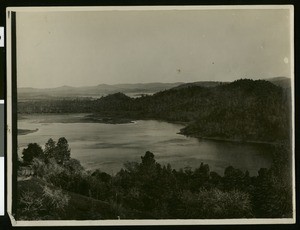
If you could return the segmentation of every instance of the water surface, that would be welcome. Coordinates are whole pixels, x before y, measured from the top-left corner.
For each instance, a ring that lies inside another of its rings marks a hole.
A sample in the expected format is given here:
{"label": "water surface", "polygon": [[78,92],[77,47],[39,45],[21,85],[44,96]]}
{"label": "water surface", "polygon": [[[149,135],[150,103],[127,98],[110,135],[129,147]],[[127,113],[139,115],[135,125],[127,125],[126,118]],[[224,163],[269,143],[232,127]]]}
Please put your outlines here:
{"label": "water surface", "polygon": [[94,169],[99,168],[107,173],[114,174],[120,170],[126,161],[141,161],[141,157],[147,151],[153,152],[157,161],[162,164],[170,163],[172,168],[197,167],[202,163],[209,164],[211,171],[215,171],[222,175],[226,167],[230,165],[243,171],[248,170],[251,175],[256,175],[258,170],[263,167],[268,168],[271,164],[271,146],[262,144],[239,143],[219,141],[202,140],[177,134],[184,125],[174,124],[152,120],[138,120],[133,123],[123,124],[83,123],[79,121],[85,114],[42,115],[29,115],[23,116],[18,122],[18,129],[38,130],[34,132],[18,136],[18,143],[19,155],[26,146],[30,143],[39,143],[44,149],[44,145],[50,137],[56,141],[61,137],[65,137],[68,141],[71,149],[71,157],[78,159],[86,169]]}

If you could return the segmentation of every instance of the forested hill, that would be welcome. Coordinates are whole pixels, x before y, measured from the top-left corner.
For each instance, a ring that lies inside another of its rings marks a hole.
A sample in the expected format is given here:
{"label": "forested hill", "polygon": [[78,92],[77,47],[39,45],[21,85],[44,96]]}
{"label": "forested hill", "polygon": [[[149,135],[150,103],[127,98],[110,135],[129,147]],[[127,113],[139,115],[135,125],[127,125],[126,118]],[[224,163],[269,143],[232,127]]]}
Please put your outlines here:
{"label": "forested hill", "polygon": [[151,96],[144,96],[137,98],[130,98],[122,93],[118,93],[106,96],[96,100],[82,99],[54,100],[49,100],[20,102],[18,105],[19,113],[76,113],[80,112],[93,113],[95,117],[107,117],[137,119],[156,119],[165,120],[173,122],[186,122],[187,126],[181,131],[183,134],[200,137],[255,141],[265,141],[272,142],[289,139],[290,132],[290,88],[283,88],[275,85],[268,81],[258,80],[241,79],[227,84],[219,84],[214,87],[204,87],[197,85],[192,85],[185,87],[179,87],[159,92]]}

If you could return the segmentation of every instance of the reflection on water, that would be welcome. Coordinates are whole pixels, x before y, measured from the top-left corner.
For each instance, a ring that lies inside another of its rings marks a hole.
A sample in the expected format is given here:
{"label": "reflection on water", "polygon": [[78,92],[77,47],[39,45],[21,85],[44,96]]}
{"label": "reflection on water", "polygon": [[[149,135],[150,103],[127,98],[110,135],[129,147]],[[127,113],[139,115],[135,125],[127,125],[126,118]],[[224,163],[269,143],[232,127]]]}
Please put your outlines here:
{"label": "reflection on water", "polygon": [[18,121],[18,128],[31,130],[38,129],[38,131],[30,134],[18,136],[19,155],[28,143],[37,143],[43,146],[49,138],[56,140],[61,137],[66,137],[71,148],[71,156],[79,160],[86,169],[94,169],[99,168],[103,171],[113,174],[119,171],[126,161],[135,161],[140,162],[142,156],[148,150],[154,153],[156,159],[159,163],[164,164],[170,163],[172,167],[177,169],[189,166],[193,168],[198,167],[201,162],[209,164],[211,171],[215,171],[223,175],[225,168],[230,165],[234,167],[249,171],[251,175],[256,175],[258,170],[262,167],[268,168],[271,164],[271,146],[260,144],[237,143],[217,141],[201,140],[177,134],[183,126],[178,124],[174,124],[151,120],[140,120],[136,122],[127,124],[78,123],[83,114],[73,114],[71,115],[30,115]]}

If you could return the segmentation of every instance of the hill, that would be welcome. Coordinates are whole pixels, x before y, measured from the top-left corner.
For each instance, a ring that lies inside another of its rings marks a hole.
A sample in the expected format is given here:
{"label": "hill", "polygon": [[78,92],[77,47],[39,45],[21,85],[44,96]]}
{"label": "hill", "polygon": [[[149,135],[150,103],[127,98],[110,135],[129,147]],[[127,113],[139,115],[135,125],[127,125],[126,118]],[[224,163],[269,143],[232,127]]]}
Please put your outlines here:
{"label": "hill", "polygon": [[289,138],[289,132],[290,113],[289,108],[289,95],[281,88],[267,81],[259,80],[255,81],[247,79],[242,79],[229,84],[225,84],[214,87],[208,87],[192,86],[181,89],[173,89],[158,93],[149,98],[140,98],[140,110],[144,111],[144,116],[160,119],[166,119],[170,121],[179,121],[188,122],[188,125],[180,132],[187,135],[202,137],[241,140],[270,141],[274,141]]}
{"label": "hill", "polygon": [[275,78],[270,78],[265,80],[269,81],[274,84],[283,88],[291,88],[291,80],[290,78],[282,77],[273,77]]}

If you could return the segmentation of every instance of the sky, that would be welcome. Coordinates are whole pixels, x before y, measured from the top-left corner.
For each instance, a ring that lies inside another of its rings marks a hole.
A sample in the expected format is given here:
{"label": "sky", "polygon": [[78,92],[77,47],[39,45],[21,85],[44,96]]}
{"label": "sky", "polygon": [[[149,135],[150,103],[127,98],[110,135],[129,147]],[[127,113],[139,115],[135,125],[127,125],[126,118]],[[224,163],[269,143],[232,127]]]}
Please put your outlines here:
{"label": "sky", "polygon": [[17,69],[18,87],[51,88],[65,85],[77,87],[104,84],[161,82],[230,81],[242,78],[262,79],[280,76],[291,77],[290,24],[290,11],[286,9],[259,9],[249,10],[243,9],[217,10],[212,10],[118,11],[34,12],[17,12]]}

